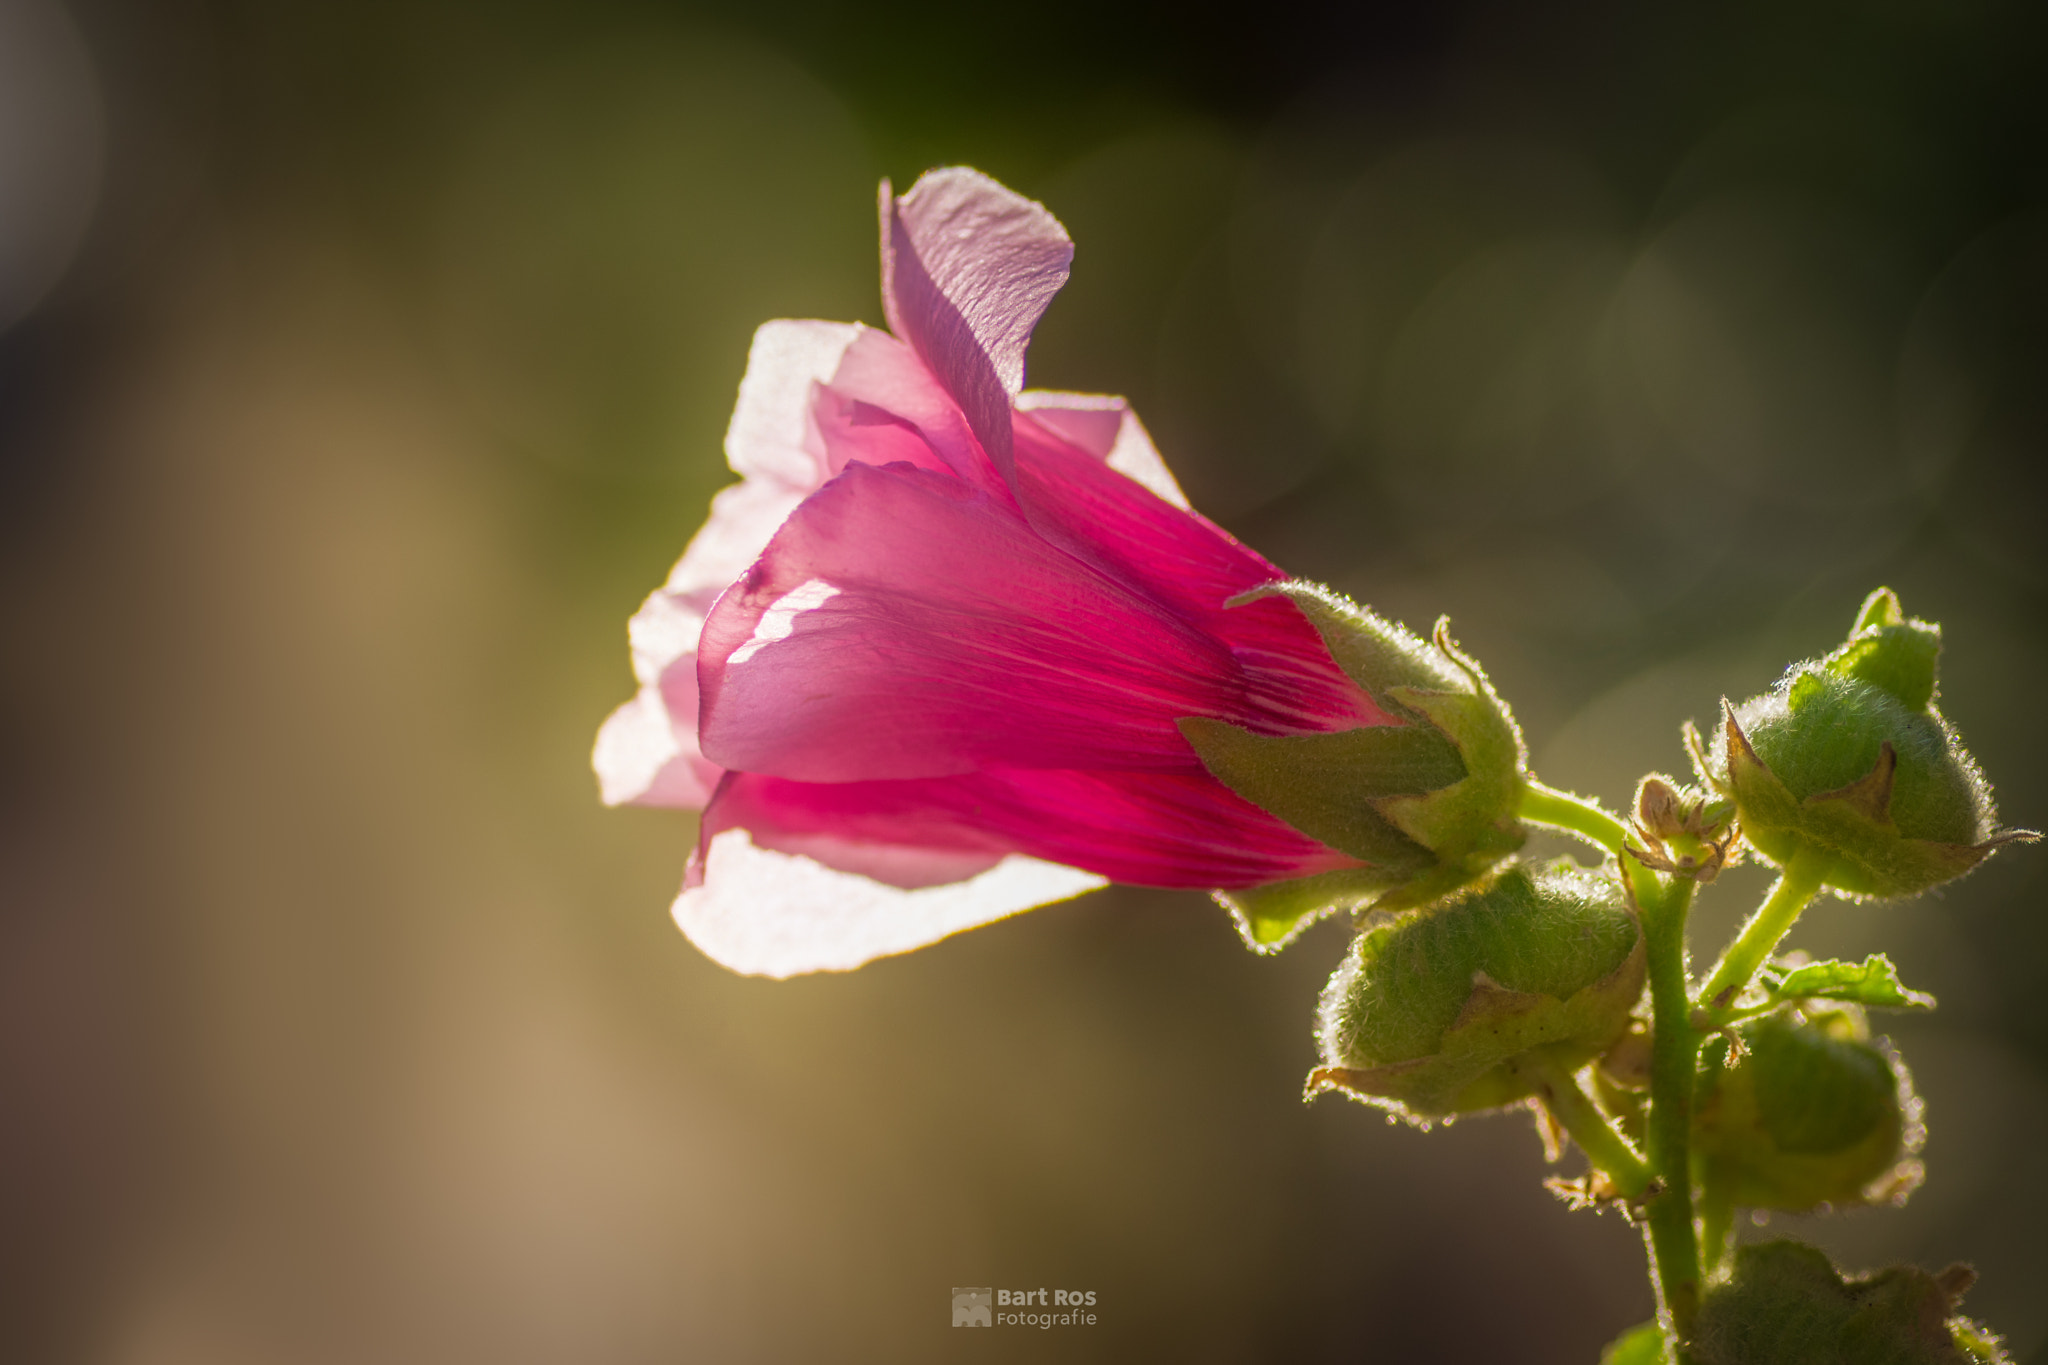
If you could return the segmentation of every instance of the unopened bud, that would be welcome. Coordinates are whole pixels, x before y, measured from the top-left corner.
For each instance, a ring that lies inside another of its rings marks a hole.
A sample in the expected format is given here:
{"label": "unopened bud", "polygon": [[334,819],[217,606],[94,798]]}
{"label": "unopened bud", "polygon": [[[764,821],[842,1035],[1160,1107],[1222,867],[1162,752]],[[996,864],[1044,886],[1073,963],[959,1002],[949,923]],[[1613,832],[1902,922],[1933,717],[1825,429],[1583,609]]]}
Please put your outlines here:
{"label": "unopened bud", "polygon": [[1864,604],[1848,642],[1830,656],[1794,666],[1771,692],[1729,708],[1710,754],[1691,736],[1702,776],[1736,803],[1744,840],[1781,866],[1803,852],[1821,859],[1823,884],[1848,895],[1900,896],[1918,893],[1967,872],[2002,843],[2038,837],[2027,831],[1998,830],[1989,785],[1935,705],[1939,627],[1904,619],[1895,596],[1882,588]]}
{"label": "unopened bud", "polygon": [[1997,1336],[1955,1313],[1957,1296],[1945,1279],[1913,1267],[1894,1267],[1857,1277],[1844,1277],[1818,1249],[1788,1240],[1744,1246],[1736,1252],[1732,1276],[1705,1296],[1685,1356],[1694,1365],[1845,1365],[1884,1361],[1891,1365],[1998,1365],[2007,1360]]}
{"label": "unopened bud", "polygon": [[1606,1050],[1630,1027],[1630,1011],[1642,992],[1645,957],[1638,925],[1613,876],[1592,874],[1562,860],[1534,871],[1519,863],[1437,907],[1364,932],[1323,992],[1318,1039],[1326,1065],[1310,1075],[1310,1093],[1335,1088],[1421,1120],[1505,1105],[1527,1097],[1531,1084],[1513,1062],[1538,1051],[1548,1062],[1572,1071]]}
{"label": "unopened bud", "polygon": [[1919,1166],[1913,1157],[1925,1135],[1919,1121],[1921,1107],[1902,1062],[1869,1042],[1859,1012],[1840,1009],[1803,1021],[1783,1015],[1771,1015],[1739,1028],[1740,1058],[1718,1072],[1706,1072],[1695,1103],[1694,1161],[1703,1170],[1714,1166],[1734,1179],[1733,1202],[1748,1207],[1802,1212],[1818,1206],[1900,1201],[1918,1183]]}

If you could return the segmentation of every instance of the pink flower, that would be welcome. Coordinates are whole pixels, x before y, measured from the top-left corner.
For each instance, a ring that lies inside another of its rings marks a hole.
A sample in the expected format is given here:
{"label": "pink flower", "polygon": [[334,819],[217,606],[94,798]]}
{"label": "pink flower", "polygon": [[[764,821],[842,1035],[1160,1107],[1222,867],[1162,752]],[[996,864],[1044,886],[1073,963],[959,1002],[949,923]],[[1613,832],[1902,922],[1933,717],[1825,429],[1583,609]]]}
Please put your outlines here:
{"label": "pink flower", "polygon": [[883,298],[892,335],[853,324],[776,320],[757,332],[725,447],[740,482],[717,495],[709,521],[630,625],[640,692],[602,727],[593,757],[606,802],[703,808],[700,842],[673,914],[700,949],[734,970],[777,976],[848,967],[1116,880],[1163,887],[1240,888],[1361,865],[1242,799],[1212,777],[1175,725],[1181,717],[1214,717],[1262,734],[1320,733],[1392,722],[1338,667],[1300,609],[1277,597],[1226,609],[1227,600],[1283,574],[1191,509],[1135,416],[1121,399],[1023,390],[1023,356],[1032,328],[1067,276],[1072,244],[1047,211],[968,168],[929,172],[900,200],[881,187]]}

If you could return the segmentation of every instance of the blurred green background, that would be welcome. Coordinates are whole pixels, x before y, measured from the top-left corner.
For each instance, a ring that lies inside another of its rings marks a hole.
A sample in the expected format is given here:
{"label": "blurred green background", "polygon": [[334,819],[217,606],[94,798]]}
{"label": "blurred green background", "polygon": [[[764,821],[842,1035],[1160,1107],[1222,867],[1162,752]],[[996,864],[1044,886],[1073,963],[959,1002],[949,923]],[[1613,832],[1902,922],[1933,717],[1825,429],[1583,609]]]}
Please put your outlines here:
{"label": "blurred green background", "polygon": [[[2048,11],[2010,2],[1255,6],[1220,20],[1161,4],[926,5],[266,0],[9,0],[0,9],[0,324],[0,1172],[0,1356],[31,1363],[1205,1360],[1580,1362],[1652,1308],[1633,1230],[1559,1205],[1523,1116],[1421,1134],[1334,1100],[1300,1104],[1314,995],[1345,941],[1329,924],[1277,959],[1254,959],[1201,896],[1114,890],[845,975],[776,984],[731,977],[694,953],[665,917],[693,834],[686,815],[600,809],[586,759],[597,723],[631,691],[623,622],[680,551],[725,473],[718,445],[753,326],[771,316],[878,319],[874,182],[968,161],[1047,203],[1077,240],[1075,271],[1031,352],[1033,383],[1131,395],[1196,504],[1282,564],[1422,626],[1445,612],[1517,709],[1544,778],[1622,802],[1643,770],[1682,768],[1676,728],[1834,642],[1878,582],[1948,628],[1943,703],[1997,781],[2008,823],[2048,826],[2048,550],[2040,468],[2048,435]],[[2020,848],[1922,903],[1814,909],[1794,943],[1824,954],[1888,950],[1942,1012],[1885,1021],[1929,1099],[1928,1182],[1905,1210],[1787,1223],[1854,1263],[1975,1261],[1970,1309],[2048,1361],[2047,854]],[[1097,1327],[948,1336],[952,1285],[1094,1289]],[[1749,867],[1714,888],[1698,918],[1708,952],[1768,880]]]}

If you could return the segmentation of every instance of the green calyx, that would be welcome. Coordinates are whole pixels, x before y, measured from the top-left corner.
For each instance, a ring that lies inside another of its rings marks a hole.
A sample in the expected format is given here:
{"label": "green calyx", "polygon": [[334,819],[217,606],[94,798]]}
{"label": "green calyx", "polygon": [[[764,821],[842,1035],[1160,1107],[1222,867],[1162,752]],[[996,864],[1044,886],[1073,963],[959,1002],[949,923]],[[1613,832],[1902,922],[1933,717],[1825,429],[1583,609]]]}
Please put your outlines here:
{"label": "green calyx", "polygon": [[1307,923],[1332,910],[1371,907],[1392,910],[1425,905],[1477,879],[1523,844],[1527,834],[1515,816],[1525,773],[1526,753],[1518,727],[1478,665],[1457,649],[1441,620],[1429,642],[1316,584],[1286,582],[1266,585],[1233,600],[1232,606],[1274,595],[1288,598],[1313,622],[1339,668],[1400,724],[1305,735],[1262,735],[1219,720],[1191,716],[1179,721],[1181,731],[1209,771],[1237,794],[1319,841],[1359,859],[1366,867],[1248,891],[1219,892],[1252,947],[1267,951],[1283,945]]}
{"label": "green calyx", "polygon": [[1976,1277],[1960,1264],[1936,1275],[1911,1267],[1895,1267],[1854,1278],[1844,1277],[1818,1249],[1788,1240],[1745,1246],[1737,1251],[1732,1277],[1707,1294],[1682,1357],[1695,1365],[1985,1365],[2007,1360],[1996,1336],[1955,1312],[1960,1297]]}
{"label": "green calyx", "polygon": [[1516,1059],[1539,1052],[1547,1062],[1571,1071],[1602,1053],[1626,1031],[1644,982],[1645,954],[1640,930],[1615,880],[1561,860],[1536,870],[1517,863],[1441,905],[1369,930],[1355,937],[1350,954],[1324,989],[1318,1034],[1325,1066],[1310,1074],[1309,1094],[1332,1088],[1423,1120],[1507,1105],[1533,1093]]}
{"label": "green calyx", "polygon": [[1900,1201],[1918,1184],[1919,1166],[1912,1158],[1923,1137],[1909,1075],[1897,1059],[1870,1043],[1858,1012],[1835,1009],[1805,1021],[1775,1013],[1737,1030],[1741,1054],[1724,1068],[1705,1071],[1696,1101],[1693,1163],[1698,1173],[1729,1185],[1735,1205],[1803,1212],[1817,1207]]}
{"label": "green calyx", "polygon": [[1843,894],[1886,897],[1916,894],[1968,871],[1998,846],[2033,834],[1997,830],[1990,790],[1970,755],[1935,707],[1939,627],[1904,619],[1895,596],[1882,588],[1866,601],[1847,642],[1832,654],[1794,667],[1773,691],[1728,709],[1711,754],[1695,742],[1695,759],[1703,778],[1735,801],[1745,841],[1781,866],[1808,849],[1825,856],[1824,884]]}

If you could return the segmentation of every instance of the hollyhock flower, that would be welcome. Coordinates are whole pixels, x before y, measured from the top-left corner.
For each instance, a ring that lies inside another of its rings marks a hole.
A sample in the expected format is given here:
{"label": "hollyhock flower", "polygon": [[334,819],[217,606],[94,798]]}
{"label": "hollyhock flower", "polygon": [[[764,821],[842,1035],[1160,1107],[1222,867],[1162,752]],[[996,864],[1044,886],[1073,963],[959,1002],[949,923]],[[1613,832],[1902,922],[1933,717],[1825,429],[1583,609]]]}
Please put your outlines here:
{"label": "hollyhock flower", "polygon": [[1250,888],[1360,868],[1367,863],[1257,806],[1213,775],[1180,726],[1190,717],[1247,743],[1410,723],[1340,668],[1310,615],[1281,592],[1230,604],[1285,575],[1190,508],[1132,410],[1119,398],[1023,390],[1023,357],[1032,328],[1066,278],[1073,247],[1051,214],[971,169],[929,172],[902,198],[881,187],[882,277],[889,332],[825,321],[770,321],[756,334],[725,446],[740,481],[715,497],[709,521],[630,625],[639,693],[604,724],[593,757],[606,802],[702,808],[700,837],[674,917],[700,949],[736,971],[773,975],[845,968],[1116,880],[1159,887]]}

